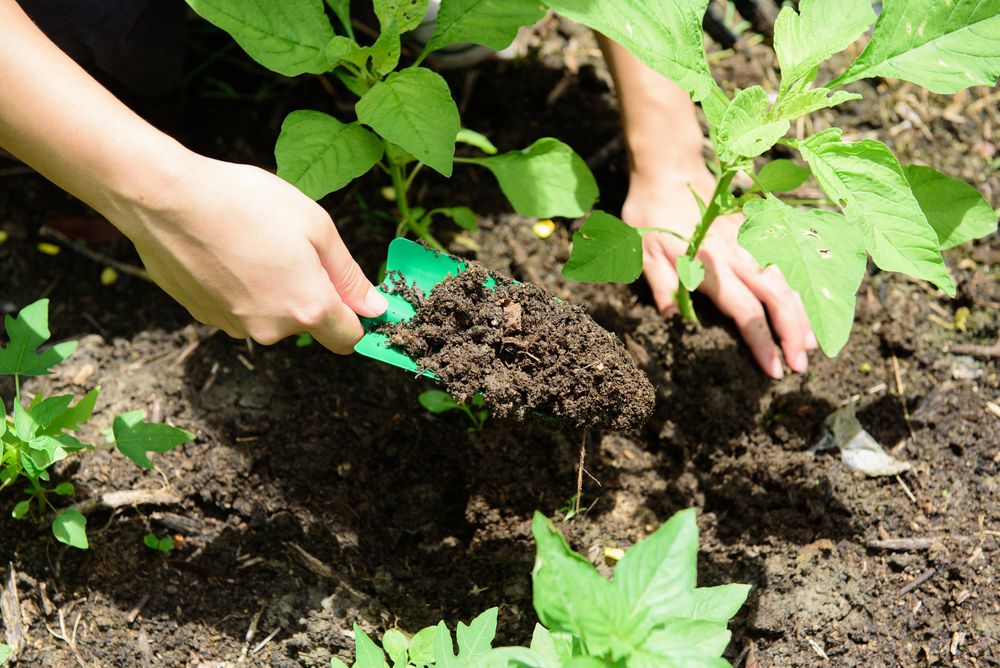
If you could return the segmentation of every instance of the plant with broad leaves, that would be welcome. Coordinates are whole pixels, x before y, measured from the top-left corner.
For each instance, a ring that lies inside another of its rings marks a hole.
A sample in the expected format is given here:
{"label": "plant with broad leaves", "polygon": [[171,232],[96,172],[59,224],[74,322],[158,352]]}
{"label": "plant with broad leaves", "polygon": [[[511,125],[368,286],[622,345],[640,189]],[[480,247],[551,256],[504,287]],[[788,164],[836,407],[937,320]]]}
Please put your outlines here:
{"label": "plant with broad leaves", "polygon": [[[709,202],[698,201],[703,215],[678,263],[678,308],[685,317],[696,320],[689,295],[705,277],[697,252],[714,221],[725,214],[745,213],[738,240],[763,266],[776,265],[800,296],[823,352],[834,356],[847,341],[853,321],[856,292],[864,275],[868,255],[878,267],[928,281],[952,297],[956,291],[941,250],[996,232],[998,215],[973,186],[927,167],[901,164],[886,145],[873,139],[849,142],[836,127],[796,141],[785,137],[794,121],[805,115],[862,97],[839,87],[865,78],[888,77],[914,82],[936,93],[954,93],[974,85],[994,85],[1000,76],[1000,0],[884,0],[877,19],[870,0],[807,0],[782,8],[775,25],[774,43],[782,76],[778,90],[769,93],[758,85],[738,91],[731,100],[714,81],[706,60],[700,22],[709,0],[624,0],[610,4],[587,0],[544,0],[549,7],[616,40],[651,67],[687,90],[702,106],[711,130],[717,186]],[[642,235],[666,232],[658,229],[636,229],[603,212],[594,212],[574,237],[573,252],[562,272],[569,278],[582,281],[632,282],[642,271]],[[831,81],[816,86],[819,66],[865,34],[874,22],[871,40],[855,62]],[[835,210],[802,208],[777,196],[798,187],[811,176],[817,181]],[[798,151],[806,166],[779,159],[756,171],[753,161],[778,143]],[[740,171],[749,175],[755,185],[739,197],[732,192],[733,179]]]}
{"label": "plant with broad leaves", "polygon": [[[24,478],[30,485],[23,489],[26,498],[15,503],[11,515],[17,519],[25,518],[33,511],[40,515],[55,513],[51,523],[52,532],[59,541],[76,548],[87,549],[86,518],[77,508],[56,509],[50,497],[66,497],[75,493],[74,486],[69,481],[52,485],[49,469],[73,453],[95,449],[92,445],[84,444],[70,433],[79,430],[92,416],[100,390],[96,388],[79,398],[69,394],[46,397],[39,392],[29,402],[22,396],[21,380],[25,377],[49,375],[53,367],[68,358],[76,349],[76,341],[59,343],[40,352],[38,348],[49,339],[48,300],[43,299],[24,307],[16,317],[5,316],[5,326],[8,343],[0,348],[0,375],[14,376],[15,392],[11,417],[4,410],[0,420],[0,491]],[[134,411],[120,416],[114,421],[113,432],[118,449],[141,467],[152,469],[147,452],[164,452],[195,437],[191,433],[168,425],[143,422],[144,411]]]}
{"label": "plant with broad leaves", "polygon": [[[357,100],[354,109],[356,118],[345,121],[319,110],[294,110],[284,121],[275,148],[278,174],[315,200],[338,190],[376,167],[389,176],[398,210],[397,235],[413,235],[441,251],[442,247],[430,230],[435,217],[449,218],[460,228],[471,231],[477,228],[476,215],[466,206],[426,208],[411,205],[409,197],[415,176],[425,167],[449,178],[455,162],[476,165],[491,171],[516,211],[528,217],[584,216],[597,199],[598,189],[584,161],[563,142],[543,138],[524,150],[502,153],[484,136],[461,126],[458,108],[443,77],[420,64],[432,52],[457,43],[474,42],[500,50],[512,42],[519,27],[533,23],[543,16],[546,8],[537,0],[442,0],[432,35],[412,65],[401,67],[402,36],[422,25],[429,0],[372,0],[380,29],[372,44],[360,44],[353,30],[349,0],[304,0],[273,2],[237,0],[186,0],[198,14],[231,35],[257,63],[285,76],[332,73]],[[481,157],[455,157],[457,142],[481,150]]]}
{"label": "plant with broad leaves", "polygon": [[[733,584],[704,588],[696,587],[698,532],[693,509],[677,513],[659,529],[626,552],[617,565],[611,582],[600,575],[587,559],[573,551],[547,518],[536,513],[531,527],[538,548],[533,576],[533,601],[539,619],[528,647],[492,648],[497,626],[497,609],[488,610],[468,625],[457,625],[458,654],[444,621],[419,632],[410,639],[396,629],[384,634],[381,648],[355,625],[356,649],[354,668],[443,668],[723,668],[730,665],[721,656],[729,641],[728,622],[742,606],[750,590],[748,585]],[[348,668],[340,659],[332,659],[332,668]]]}
{"label": "plant with broad leaves", "polygon": [[480,394],[476,394],[468,403],[458,402],[447,392],[439,390],[430,390],[421,393],[418,397],[420,404],[428,411],[433,414],[440,414],[452,411],[459,411],[465,414],[473,425],[467,431],[474,432],[482,432],[484,426],[490,415],[489,410],[484,407],[484,399]]}

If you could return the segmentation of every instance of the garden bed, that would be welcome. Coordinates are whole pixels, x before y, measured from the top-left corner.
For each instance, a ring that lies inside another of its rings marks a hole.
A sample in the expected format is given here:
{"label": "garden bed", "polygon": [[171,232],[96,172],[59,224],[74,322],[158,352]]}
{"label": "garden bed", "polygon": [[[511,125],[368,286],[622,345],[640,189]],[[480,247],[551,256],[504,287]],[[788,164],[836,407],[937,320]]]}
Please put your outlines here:
{"label": "garden bed", "polygon": [[[177,502],[93,514],[88,553],[57,545],[43,526],[0,518],[0,561],[15,571],[28,645],[18,666],[207,665],[324,666],[353,647],[351,626],[415,630],[444,618],[453,623],[499,605],[501,643],[526,641],[532,626],[530,517],[535,508],[555,518],[572,506],[582,434],[540,422],[490,421],[482,433],[469,433],[461,415],[431,416],[421,409],[416,395],[434,385],[359,357],[339,358],[318,348],[248,346],[191,324],[185,313],[154,287],[127,276],[104,288],[98,266],[69,252],[53,257],[35,252],[37,222],[87,213],[33,175],[0,178],[0,222],[12,238],[0,247],[5,311],[49,295],[54,338],[81,338],[80,350],[53,376],[31,382],[29,391],[104,388],[90,440],[119,412],[138,407],[197,434],[198,440],[154,459],[160,473],[145,473],[110,449],[78,459],[59,470],[82,497],[127,489],[167,490]],[[813,355],[809,373],[775,382],[764,378],[730,325],[697,300],[705,325],[699,329],[659,318],[644,287],[569,284],[558,277],[571,232],[561,225],[547,241],[534,236],[531,221],[504,214],[492,183],[463,172],[453,182],[430,180],[429,194],[476,193],[470,204],[485,217],[480,233],[456,246],[495,270],[585,307],[598,323],[618,334],[659,394],[653,417],[637,433],[590,433],[582,514],[560,525],[574,547],[601,564],[607,547],[628,547],[680,508],[696,506],[701,530],[700,585],[747,581],[755,587],[736,621],[727,658],[742,666],[856,665],[1000,665],[1000,382],[995,355],[954,353],[956,346],[993,343],[1000,332],[1000,242],[995,238],[948,253],[960,296],[949,302],[927,286],[882,273],[865,279],[852,340],[836,360]],[[542,27],[537,60],[485,66],[450,78],[468,120],[506,149],[545,133],[561,138],[593,162],[606,209],[619,206],[627,183],[613,104],[586,33]],[[995,91],[979,89],[953,100],[892,83],[864,103],[851,103],[835,118],[852,139],[878,134],[907,161],[921,161],[967,179],[1000,205],[994,141],[1000,130]],[[319,85],[276,82],[265,102],[217,101],[188,141],[223,157],[271,164],[267,152],[285,110],[324,102]],[[809,454],[827,414],[856,395],[860,420],[878,440],[914,466],[899,478],[861,478],[831,454]],[[366,181],[325,201],[370,275],[378,269],[392,230],[366,212],[385,205]],[[163,123],[180,126],[198,99],[195,83],[159,114]],[[720,62],[720,75],[738,81],[769,62],[731,57]],[[162,556],[142,545],[147,532],[179,537],[178,549]],[[136,261],[120,240],[99,248],[125,261]],[[957,309],[970,309],[964,332],[955,328]]]}

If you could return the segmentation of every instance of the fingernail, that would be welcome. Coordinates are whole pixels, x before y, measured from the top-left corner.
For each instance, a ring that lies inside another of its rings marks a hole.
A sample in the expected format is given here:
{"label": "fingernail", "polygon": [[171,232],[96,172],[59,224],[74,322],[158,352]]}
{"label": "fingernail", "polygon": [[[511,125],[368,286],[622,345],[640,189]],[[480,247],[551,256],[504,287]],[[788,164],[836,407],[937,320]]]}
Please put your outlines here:
{"label": "fingernail", "polygon": [[772,378],[777,380],[782,378],[784,374],[781,362],[777,359],[773,359],[770,365],[770,369],[769,374]]}
{"label": "fingernail", "polygon": [[388,307],[387,299],[373,286],[368,289],[365,299],[365,306],[376,314],[374,315],[380,315],[385,312]]}
{"label": "fingernail", "polygon": [[819,346],[818,341],[814,333],[811,330],[807,332],[806,339],[806,347],[810,350],[816,350]]}
{"label": "fingernail", "polygon": [[808,357],[806,352],[802,351],[797,354],[794,357],[792,366],[795,371],[801,373],[806,371],[808,367]]}

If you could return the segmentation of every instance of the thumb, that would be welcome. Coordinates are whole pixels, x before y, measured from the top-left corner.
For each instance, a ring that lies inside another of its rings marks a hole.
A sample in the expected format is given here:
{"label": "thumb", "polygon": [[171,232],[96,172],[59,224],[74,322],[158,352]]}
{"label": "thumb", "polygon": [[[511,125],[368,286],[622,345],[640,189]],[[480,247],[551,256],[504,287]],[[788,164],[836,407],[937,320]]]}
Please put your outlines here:
{"label": "thumb", "polygon": [[328,233],[323,241],[315,246],[324,268],[342,300],[357,314],[366,317],[375,317],[383,314],[389,305],[386,299],[365,276],[360,267],[348,251],[334,225],[330,224]]}

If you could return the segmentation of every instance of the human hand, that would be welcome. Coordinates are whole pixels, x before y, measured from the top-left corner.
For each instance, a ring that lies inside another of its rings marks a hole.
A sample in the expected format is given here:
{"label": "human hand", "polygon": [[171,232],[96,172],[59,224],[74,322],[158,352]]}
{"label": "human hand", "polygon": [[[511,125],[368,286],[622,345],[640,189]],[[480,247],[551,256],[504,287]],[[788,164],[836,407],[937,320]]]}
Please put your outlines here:
{"label": "human hand", "polygon": [[254,167],[218,161],[188,153],[174,181],[160,193],[138,204],[120,207],[108,217],[132,239],[152,279],[200,321],[219,328],[236,338],[250,337],[262,344],[270,344],[305,330],[329,350],[346,355],[364,333],[357,315],[372,317],[382,314],[387,305],[350,255],[326,211],[295,188],[271,173]]}
{"label": "human hand", "polygon": [[[787,284],[778,268],[773,266],[762,271],[754,258],[737,243],[737,233],[743,218],[739,215],[731,215],[715,220],[699,250],[698,257],[706,267],[705,278],[699,289],[711,298],[723,313],[733,319],[761,368],[772,378],[782,378],[782,355],[792,371],[805,372],[808,366],[807,352],[818,345],[807,318],[801,299]],[[714,179],[707,170],[692,177],[682,173],[660,173],[653,180],[634,176],[623,209],[623,220],[636,227],[658,227],[670,229],[689,239],[700,219],[699,209],[691,188],[707,203],[714,189]],[[643,235],[643,258],[644,272],[661,315],[677,313],[675,296],[679,283],[676,267],[677,259],[686,252],[687,243],[669,234],[651,233]],[[774,329],[773,335],[765,315],[765,308]],[[775,337],[780,341],[780,351],[775,342]]]}

